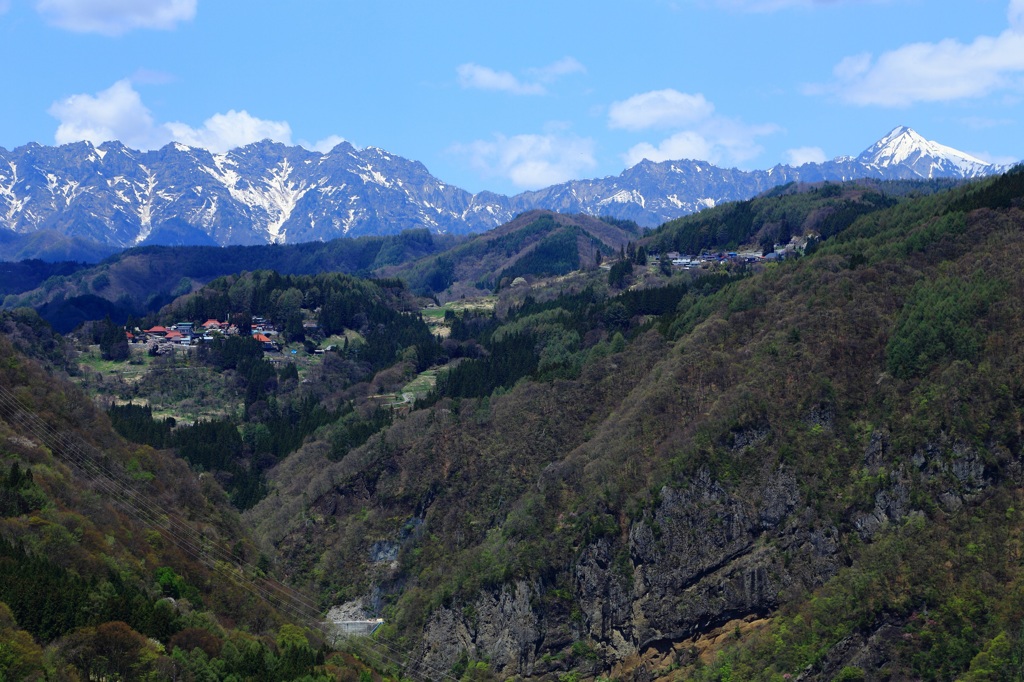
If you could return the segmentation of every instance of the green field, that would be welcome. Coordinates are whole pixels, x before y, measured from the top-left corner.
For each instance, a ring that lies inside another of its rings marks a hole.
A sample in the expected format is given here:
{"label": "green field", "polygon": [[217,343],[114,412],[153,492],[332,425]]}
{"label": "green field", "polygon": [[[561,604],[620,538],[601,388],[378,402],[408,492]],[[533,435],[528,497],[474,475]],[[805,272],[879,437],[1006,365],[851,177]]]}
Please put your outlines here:
{"label": "green field", "polygon": [[446,337],[450,331],[444,323],[444,318],[447,311],[451,311],[458,316],[467,311],[480,312],[493,311],[497,301],[497,296],[485,296],[477,298],[452,301],[442,306],[425,308],[420,311],[423,318],[433,333]]}
{"label": "green field", "polygon": [[428,369],[421,373],[414,379],[403,387],[402,394],[408,393],[413,394],[415,400],[423,397],[431,391],[436,384],[437,374],[438,370],[434,369]]}

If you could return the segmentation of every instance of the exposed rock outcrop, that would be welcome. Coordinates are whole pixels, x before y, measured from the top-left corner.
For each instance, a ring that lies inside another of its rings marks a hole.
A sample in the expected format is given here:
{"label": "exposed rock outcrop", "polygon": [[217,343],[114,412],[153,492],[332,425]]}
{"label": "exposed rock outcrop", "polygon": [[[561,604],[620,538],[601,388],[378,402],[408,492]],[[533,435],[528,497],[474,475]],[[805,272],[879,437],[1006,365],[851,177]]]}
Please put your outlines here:
{"label": "exposed rock outcrop", "polygon": [[[473,603],[436,610],[426,628],[419,657],[421,665],[448,671],[464,655],[488,661],[493,672],[502,677],[539,674],[566,666],[581,667],[580,652],[589,655],[596,674],[648,649],[669,650],[674,644],[743,616],[769,613],[778,606],[781,592],[818,586],[837,571],[841,560],[835,528],[815,526],[814,515],[804,510],[794,475],[782,469],[767,472],[756,489],[729,491],[704,469],[684,488],[662,487],[656,508],[631,525],[625,537],[602,537],[583,549],[572,568],[572,598],[576,615],[567,631],[563,614],[549,618],[543,585],[520,582],[480,594]],[[644,664],[635,669],[650,672]]]}

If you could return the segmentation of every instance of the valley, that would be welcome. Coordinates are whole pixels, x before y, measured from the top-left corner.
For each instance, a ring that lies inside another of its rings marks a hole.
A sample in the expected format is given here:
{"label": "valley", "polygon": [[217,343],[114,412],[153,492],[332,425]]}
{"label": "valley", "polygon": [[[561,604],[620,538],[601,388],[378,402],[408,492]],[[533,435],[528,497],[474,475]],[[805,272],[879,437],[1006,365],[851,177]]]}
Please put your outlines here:
{"label": "valley", "polygon": [[[213,603],[202,618],[183,611],[162,628],[136,615],[126,625],[162,644],[151,665],[179,665],[194,652],[179,633],[196,628],[235,648],[245,637],[281,666],[291,645],[304,673],[330,679],[619,679],[654,680],[1010,679],[1024,659],[1021,541],[1023,367],[1020,363],[1024,176],[1019,170],[953,187],[857,182],[792,185],[643,230],[633,223],[540,211],[525,213],[492,231],[447,243],[407,234],[388,258],[366,257],[366,271],[245,269],[193,278],[170,301],[117,321],[102,317],[59,337],[26,304],[46,305],[60,286],[90,288],[103,273],[122,301],[145,299],[114,260],[10,297],[2,318],[5,384],[32,413],[110,451],[140,487],[154,484],[183,524],[197,524],[241,557],[241,575],[273,575],[322,616],[334,607],[353,620],[383,621],[363,644],[329,644],[284,605],[255,622],[229,596],[213,596],[224,579],[197,562],[160,555],[167,547],[128,520],[93,531],[93,525],[119,519],[116,503],[59,485],[71,477],[35,437],[23,442],[10,412],[2,412],[4,481],[14,481],[2,536],[22,538],[29,557],[73,546],[63,570],[100,576],[102,561],[115,561],[140,602],[158,601],[156,570],[172,566],[191,602]],[[73,626],[53,624],[27,631],[36,648],[72,665],[70,639],[109,620],[82,607]],[[126,338],[184,330],[214,320],[227,325],[182,344],[151,338],[131,345]],[[194,268],[181,252],[131,252],[138,272],[146,260]],[[28,607],[7,602],[19,627],[28,627]],[[294,264],[301,245],[274,257]],[[27,488],[13,463],[34,471]]]}
{"label": "valley", "polygon": [[0,0],[0,34],[8,57],[0,130],[0,682],[1024,682],[1024,0],[705,0],[614,3],[242,3],[231,0]]}

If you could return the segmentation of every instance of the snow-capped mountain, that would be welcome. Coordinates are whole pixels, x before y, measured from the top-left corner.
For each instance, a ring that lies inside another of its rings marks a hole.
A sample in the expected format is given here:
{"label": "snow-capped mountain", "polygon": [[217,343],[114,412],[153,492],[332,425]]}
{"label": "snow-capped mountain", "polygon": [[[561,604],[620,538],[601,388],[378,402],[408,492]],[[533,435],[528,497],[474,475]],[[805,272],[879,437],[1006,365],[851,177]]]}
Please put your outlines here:
{"label": "snow-capped mountain", "polygon": [[925,178],[942,177],[961,177],[970,178],[987,175],[993,172],[992,165],[958,150],[927,140],[911,129],[900,126],[864,151],[856,160],[862,164],[882,168],[900,167],[911,170],[916,174]]}
{"label": "snow-capped mountain", "polygon": [[723,202],[747,199],[777,186],[791,182],[843,181],[866,178],[885,180],[923,180],[935,178],[967,179],[1005,172],[1010,166],[996,166],[949,147],[927,140],[909,128],[900,126],[856,157],[844,156],[822,163],[809,163],[797,167],[780,165],[767,170],[747,171],[720,168],[703,161],[683,160],[656,163],[645,160],[617,176],[594,180],[572,181],[537,191],[524,193],[511,198],[516,210],[536,206],[569,213],[585,213],[631,219],[644,226],[655,226],[667,221]]}
{"label": "snow-capped mountain", "polygon": [[510,216],[507,207],[436,180],[422,165],[374,148],[358,150],[345,142],[325,154],[263,140],[221,155],[175,143],[151,152],[137,152],[113,141],[96,147],[86,141],[53,148],[32,144],[8,152],[0,147],[0,226],[19,234],[47,230],[123,248],[144,243],[245,244],[295,242],[379,233],[396,233],[407,228],[426,227],[439,232],[466,232],[487,230]]}
{"label": "snow-capped mountain", "polygon": [[[142,244],[237,244],[288,243],[373,234],[392,234],[408,228],[426,228],[443,234],[485,231],[510,220],[517,213],[536,208],[630,219],[644,226],[653,226],[725,201],[744,199],[789,181],[837,181],[868,177],[883,179],[969,178],[1005,170],[924,138],[901,126],[855,157],[842,157],[825,163],[747,172],[690,160],[640,163],[615,177],[572,181],[510,197],[484,191],[475,195],[436,179],[423,165],[375,148],[358,149],[344,142],[325,154],[264,140],[220,155],[175,143],[155,151],[139,152],[112,141],[97,147],[85,141],[51,148],[32,143],[11,151],[0,148],[0,247],[33,237],[33,243],[58,240],[71,244],[89,243],[115,250]],[[34,254],[8,249],[23,258]]]}

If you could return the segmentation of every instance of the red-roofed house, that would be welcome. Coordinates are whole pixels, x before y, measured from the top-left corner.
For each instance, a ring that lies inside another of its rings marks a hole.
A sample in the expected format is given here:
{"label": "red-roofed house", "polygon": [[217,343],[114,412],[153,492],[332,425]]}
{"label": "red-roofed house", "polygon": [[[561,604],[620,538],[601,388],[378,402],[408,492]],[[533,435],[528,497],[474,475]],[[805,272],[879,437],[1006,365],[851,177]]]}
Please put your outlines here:
{"label": "red-roofed house", "polygon": [[158,325],[144,331],[146,334],[164,336],[168,333],[168,329],[162,326]]}
{"label": "red-roofed house", "polygon": [[265,335],[260,333],[254,333],[252,337],[262,344],[264,351],[271,352],[280,352],[280,348],[272,339]]}

